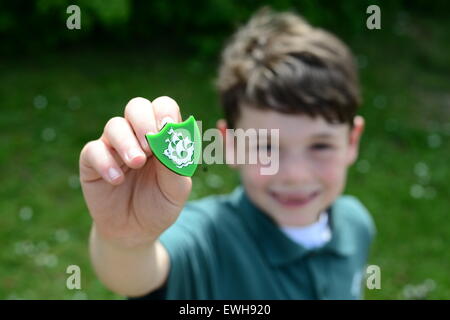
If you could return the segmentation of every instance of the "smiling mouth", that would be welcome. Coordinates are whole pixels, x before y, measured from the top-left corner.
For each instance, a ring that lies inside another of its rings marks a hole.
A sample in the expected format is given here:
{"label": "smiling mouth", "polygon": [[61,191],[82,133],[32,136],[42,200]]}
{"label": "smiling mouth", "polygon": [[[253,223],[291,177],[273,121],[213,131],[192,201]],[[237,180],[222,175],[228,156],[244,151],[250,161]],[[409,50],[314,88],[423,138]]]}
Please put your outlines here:
{"label": "smiling mouth", "polygon": [[289,208],[296,208],[305,206],[311,202],[319,195],[319,191],[317,191],[307,194],[287,194],[279,193],[271,191],[270,194],[278,203],[284,207]]}

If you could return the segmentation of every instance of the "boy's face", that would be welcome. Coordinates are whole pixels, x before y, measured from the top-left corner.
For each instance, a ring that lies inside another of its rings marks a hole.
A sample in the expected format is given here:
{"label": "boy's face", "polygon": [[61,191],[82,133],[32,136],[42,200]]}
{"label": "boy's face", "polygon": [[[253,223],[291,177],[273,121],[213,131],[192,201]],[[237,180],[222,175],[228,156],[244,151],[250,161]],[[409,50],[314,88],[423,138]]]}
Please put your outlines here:
{"label": "boy's face", "polygon": [[325,209],[341,194],[345,186],[347,169],[357,158],[359,140],[365,123],[361,117],[355,117],[355,125],[352,130],[347,124],[331,124],[321,117],[314,118],[304,115],[294,115],[243,107],[236,128],[249,129],[279,129],[279,145],[271,148],[278,148],[279,156],[279,170],[273,175],[261,175],[261,164],[248,164],[236,166],[240,172],[242,182],[248,195],[254,204],[271,216],[281,226],[302,226],[310,224],[316,221],[320,213]]}

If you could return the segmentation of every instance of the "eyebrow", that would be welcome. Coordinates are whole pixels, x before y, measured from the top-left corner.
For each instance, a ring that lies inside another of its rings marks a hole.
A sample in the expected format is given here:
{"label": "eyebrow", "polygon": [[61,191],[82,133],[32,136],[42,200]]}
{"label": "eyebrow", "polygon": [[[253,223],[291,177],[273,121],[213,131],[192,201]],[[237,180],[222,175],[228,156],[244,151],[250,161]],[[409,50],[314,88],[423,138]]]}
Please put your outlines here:
{"label": "eyebrow", "polygon": [[[335,134],[328,132],[320,132],[310,136],[309,139],[330,139],[335,138]],[[270,144],[271,142],[271,136],[269,132],[267,135],[267,144]],[[258,136],[257,143],[259,144],[262,142]]]}
{"label": "eyebrow", "polygon": [[[308,139],[310,142],[322,139],[325,140],[333,141],[334,140],[331,140],[336,138],[336,135],[332,133],[328,132],[320,132],[310,136]],[[259,147],[268,145],[272,145],[271,141],[272,142],[270,134],[269,133],[267,137],[267,141],[265,141],[265,143],[258,138],[257,143],[257,144]],[[279,142],[281,143],[281,139]]]}
{"label": "eyebrow", "polygon": [[321,132],[323,133],[318,133],[311,136],[311,138],[334,138],[335,136],[334,134],[327,132]]}

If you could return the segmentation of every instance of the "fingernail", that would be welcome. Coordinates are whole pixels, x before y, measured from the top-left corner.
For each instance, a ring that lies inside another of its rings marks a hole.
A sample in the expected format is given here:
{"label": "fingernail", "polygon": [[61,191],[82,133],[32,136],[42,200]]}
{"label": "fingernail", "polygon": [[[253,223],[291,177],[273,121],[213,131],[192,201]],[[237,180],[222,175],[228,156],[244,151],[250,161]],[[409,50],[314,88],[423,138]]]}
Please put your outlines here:
{"label": "fingernail", "polygon": [[113,181],[120,177],[121,174],[120,173],[117,169],[111,167],[108,171],[108,175],[111,181]]}
{"label": "fingernail", "polygon": [[132,149],[128,150],[127,155],[129,161],[131,161],[135,158],[142,155],[142,153],[139,149],[135,148],[130,148]]}
{"label": "fingernail", "polygon": [[160,121],[159,130],[161,130],[164,126],[165,124],[170,123],[174,123],[175,121],[170,117],[167,116],[165,117]]}

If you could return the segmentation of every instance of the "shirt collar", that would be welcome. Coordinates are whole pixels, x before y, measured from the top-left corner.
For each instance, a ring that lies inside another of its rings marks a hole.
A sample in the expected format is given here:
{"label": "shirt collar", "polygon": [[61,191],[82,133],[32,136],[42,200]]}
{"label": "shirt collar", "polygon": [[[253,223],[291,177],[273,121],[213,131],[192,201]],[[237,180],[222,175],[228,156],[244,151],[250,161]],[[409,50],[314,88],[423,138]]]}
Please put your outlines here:
{"label": "shirt collar", "polygon": [[289,239],[279,228],[274,220],[251,202],[242,186],[238,186],[233,192],[231,196],[232,203],[247,226],[258,245],[272,266],[280,266],[301,258],[311,253],[321,251],[344,256],[353,254],[355,249],[351,236],[349,228],[339,208],[338,201],[332,204],[327,210],[329,214],[329,222],[332,235],[330,241],[321,248],[309,250]]}

